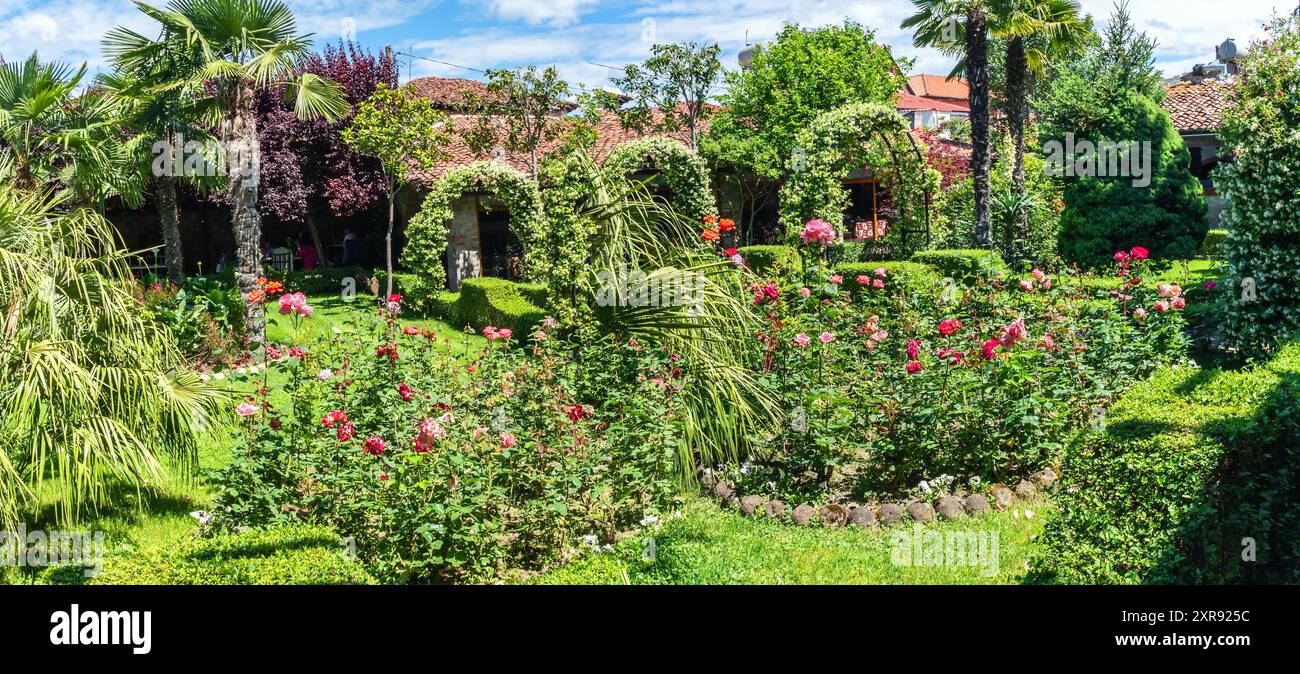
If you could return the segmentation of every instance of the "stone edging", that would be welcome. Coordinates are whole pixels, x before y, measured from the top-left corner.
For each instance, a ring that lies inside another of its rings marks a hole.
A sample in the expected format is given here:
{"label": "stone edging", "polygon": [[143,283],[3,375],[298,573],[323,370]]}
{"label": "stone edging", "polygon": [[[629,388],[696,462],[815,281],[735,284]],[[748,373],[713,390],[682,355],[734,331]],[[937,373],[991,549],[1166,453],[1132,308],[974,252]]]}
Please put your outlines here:
{"label": "stone edging", "polygon": [[953,520],[967,515],[974,516],[986,514],[995,508],[1000,512],[1019,501],[1031,501],[1046,493],[1059,477],[1051,468],[1045,468],[1018,482],[1014,489],[1000,483],[987,489],[987,495],[976,493],[960,496],[949,494],[939,496],[933,503],[922,501],[869,505],[831,503],[819,505],[801,504],[788,511],[785,502],[756,495],[740,495],[730,482],[724,481],[704,485],[711,496],[725,508],[736,505],[745,516],[765,515],[769,518],[783,521],[788,520],[796,525],[807,526],[815,522],[831,527],[850,526],[869,528],[894,525],[907,517],[918,523],[928,523],[936,519]]}

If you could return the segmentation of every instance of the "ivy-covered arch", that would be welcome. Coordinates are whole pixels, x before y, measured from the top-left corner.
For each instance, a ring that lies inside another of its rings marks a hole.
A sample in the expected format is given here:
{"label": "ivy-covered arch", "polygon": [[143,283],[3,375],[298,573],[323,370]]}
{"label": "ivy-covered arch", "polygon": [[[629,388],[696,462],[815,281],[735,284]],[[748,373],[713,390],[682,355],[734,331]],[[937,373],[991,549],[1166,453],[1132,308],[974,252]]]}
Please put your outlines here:
{"label": "ivy-covered arch", "polygon": [[682,215],[698,222],[708,215],[716,214],[716,201],[710,185],[710,173],[706,162],[699,154],[674,140],[656,135],[628,142],[614,148],[604,163],[604,169],[609,175],[623,177],[648,168],[658,171],[674,194],[673,207]]}
{"label": "ivy-covered arch", "polygon": [[[519,239],[527,255],[531,255],[532,243],[540,239],[546,226],[541,197],[536,183],[528,176],[504,163],[492,161],[480,161],[469,165],[451,169],[435,182],[420,211],[409,223],[407,229],[408,241],[401,258],[401,263],[414,273],[424,275],[434,288],[445,287],[447,278],[443,264],[448,242],[448,234],[453,214],[453,203],[468,192],[491,192],[508,207],[510,214],[510,228]],[[525,274],[529,266],[526,257]]]}
{"label": "ivy-covered arch", "polygon": [[809,220],[818,219],[834,224],[839,232],[843,231],[843,211],[848,204],[849,194],[843,183],[853,170],[866,166],[889,188],[898,207],[898,222],[893,223],[905,250],[916,247],[915,237],[924,235],[928,244],[932,196],[939,187],[940,175],[927,165],[922,151],[908,131],[908,122],[891,106],[857,102],[821,114],[797,136],[796,154],[792,159],[792,175],[781,190],[781,221],[791,241],[798,241],[798,235]]}

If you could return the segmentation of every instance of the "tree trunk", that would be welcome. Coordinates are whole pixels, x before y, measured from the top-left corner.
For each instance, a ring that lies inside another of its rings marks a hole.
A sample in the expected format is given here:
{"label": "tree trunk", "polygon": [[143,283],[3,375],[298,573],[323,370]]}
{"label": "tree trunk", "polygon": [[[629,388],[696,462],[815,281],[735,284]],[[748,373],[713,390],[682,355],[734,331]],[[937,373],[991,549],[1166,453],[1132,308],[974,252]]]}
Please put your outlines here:
{"label": "tree trunk", "polygon": [[175,177],[160,176],[155,179],[157,190],[157,206],[160,218],[166,262],[167,277],[171,283],[179,287],[184,281],[184,275],[182,241],[179,229],[179,210]]}
{"label": "tree trunk", "polygon": [[386,293],[385,298],[393,296],[393,261],[392,259],[395,206],[396,190],[390,187],[389,194],[388,225],[386,236],[386,268],[387,274]]}
{"label": "tree trunk", "polygon": [[308,203],[306,218],[306,222],[309,234],[316,249],[319,263],[324,267],[333,267],[333,261],[325,251],[314,216],[314,212]]}
{"label": "tree trunk", "polygon": [[967,69],[973,147],[971,161],[975,206],[975,238],[977,245],[988,248],[991,244],[990,189],[991,155],[989,104],[990,80],[987,53],[987,28],[986,17],[982,9],[973,5],[968,11],[966,31]]}
{"label": "tree trunk", "polygon": [[1008,126],[1014,143],[1014,158],[1013,181],[1018,196],[1023,199],[1026,189],[1024,161],[1025,151],[1025,136],[1028,113],[1027,97],[1028,77],[1028,67],[1024,42],[1022,37],[1014,37],[1008,42],[1006,60]]}
{"label": "tree trunk", "polygon": [[[236,280],[241,293],[246,296],[257,288],[257,279],[263,275],[260,244],[262,233],[260,215],[257,209],[260,168],[260,147],[255,116],[252,109],[253,95],[251,87],[239,82],[235,87],[228,115],[223,121],[223,138],[233,144],[234,151],[248,153],[247,157],[241,157],[237,165],[252,167],[248,176],[236,170],[230,176],[229,192],[232,199],[232,227],[236,244]],[[263,304],[259,302],[246,302],[246,330],[250,343],[261,344],[265,337],[265,317]]]}

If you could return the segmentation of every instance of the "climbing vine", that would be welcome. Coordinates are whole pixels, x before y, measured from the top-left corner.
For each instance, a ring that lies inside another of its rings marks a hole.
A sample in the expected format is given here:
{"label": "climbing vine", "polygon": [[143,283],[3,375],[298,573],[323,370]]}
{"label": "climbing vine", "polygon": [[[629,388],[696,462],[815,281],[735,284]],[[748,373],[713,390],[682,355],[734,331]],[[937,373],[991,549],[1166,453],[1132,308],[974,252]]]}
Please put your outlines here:
{"label": "climbing vine", "polygon": [[449,228],[453,215],[453,203],[465,194],[472,192],[490,192],[506,205],[510,213],[510,226],[527,253],[525,261],[525,275],[529,275],[535,249],[534,242],[541,240],[546,230],[542,201],[537,185],[526,175],[503,163],[481,161],[470,165],[451,169],[435,183],[420,212],[410,222],[407,229],[408,242],[402,254],[402,264],[414,273],[425,276],[433,288],[446,287],[446,273],[443,263],[446,252]]}
{"label": "climbing vine", "polygon": [[655,136],[639,139],[618,146],[611,152],[604,165],[605,172],[610,176],[625,177],[643,170],[652,169],[658,171],[674,195],[672,203],[675,210],[684,217],[697,221],[716,212],[716,201],[710,186],[709,170],[707,164],[701,156],[680,143],[668,138]]}
{"label": "climbing vine", "polygon": [[854,169],[868,167],[891,194],[898,209],[898,221],[891,224],[900,237],[925,232],[928,196],[937,191],[941,175],[928,166],[908,136],[908,123],[891,106],[858,102],[821,114],[797,136],[795,155],[791,159],[791,176],[781,190],[781,221],[792,244],[809,220],[819,219],[830,223],[843,233],[843,213],[849,202],[849,192],[842,183]]}

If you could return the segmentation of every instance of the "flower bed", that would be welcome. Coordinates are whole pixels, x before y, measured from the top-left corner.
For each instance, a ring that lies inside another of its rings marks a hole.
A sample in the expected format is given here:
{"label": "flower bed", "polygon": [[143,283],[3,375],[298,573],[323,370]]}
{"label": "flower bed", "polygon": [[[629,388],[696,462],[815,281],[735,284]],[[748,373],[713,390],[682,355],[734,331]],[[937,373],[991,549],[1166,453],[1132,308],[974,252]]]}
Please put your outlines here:
{"label": "flower bed", "polygon": [[311,351],[294,346],[286,357],[291,373],[285,386],[292,403],[281,409],[257,394],[240,403],[243,431],[232,464],[209,477],[215,493],[211,528],[225,530],[303,522],[327,526],[353,541],[368,572],[387,582],[482,582],[544,568],[569,557],[580,540],[602,545],[668,507],[676,494],[671,465],[680,443],[678,394],[686,383],[674,356],[637,345],[600,340],[570,344],[554,336],[559,326],[543,320],[531,336],[533,347],[526,353],[516,347],[512,329],[487,326],[488,346],[479,353],[401,323],[399,298],[393,297],[380,308],[382,331],[359,342],[335,341]]}
{"label": "flower bed", "polygon": [[919,498],[918,486],[945,474],[961,486],[1010,482],[1055,464],[1074,430],[1090,421],[1122,390],[1164,363],[1182,359],[1186,346],[1180,310],[1186,304],[1177,286],[1154,288],[1140,280],[1147,259],[1143,250],[1126,251],[1117,259],[1110,300],[1097,300],[1090,292],[1039,272],[1005,280],[974,275],[967,284],[939,282],[924,266],[863,265],[825,270],[820,245],[833,239],[814,229],[808,235],[806,285],[789,292],[774,292],[774,283],[755,283],[754,307],[766,320],[753,348],[761,354],[761,377],[787,417],[778,430],[757,440],[747,469],[727,474],[742,493],[798,503],[844,503]]}

